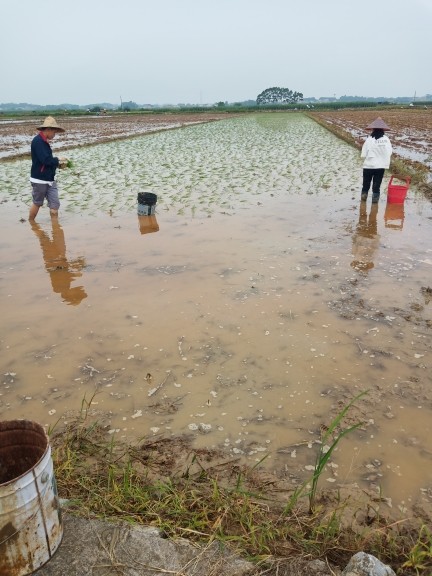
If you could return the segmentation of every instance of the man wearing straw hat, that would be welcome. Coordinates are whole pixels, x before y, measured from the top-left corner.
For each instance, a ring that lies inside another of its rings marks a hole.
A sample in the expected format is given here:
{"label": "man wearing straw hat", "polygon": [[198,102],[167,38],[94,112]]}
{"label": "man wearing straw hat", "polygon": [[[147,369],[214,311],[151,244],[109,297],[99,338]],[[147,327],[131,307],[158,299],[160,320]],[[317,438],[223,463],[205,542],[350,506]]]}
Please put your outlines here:
{"label": "man wearing straw hat", "polygon": [[66,166],[67,160],[64,158],[58,158],[53,156],[50,141],[55,137],[58,132],[64,132],[64,129],[59,126],[53,117],[49,116],[44,120],[42,125],[37,128],[39,132],[33,139],[31,143],[31,155],[32,161],[30,182],[32,187],[32,196],[33,202],[29,214],[29,220],[34,220],[38,213],[39,209],[43,204],[46,198],[51,216],[57,216],[60,204],[57,185],[55,179],[56,168]]}
{"label": "man wearing straw hat", "polygon": [[389,138],[385,135],[385,131],[390,129],[382,119],[378,117],[366,128],[372,131],[362,146],[361,156],[364,160],[363,169],[363,183],[361,195],[361,200],[365,202],[372,182],[372,203],[378,203],[380,195],[380,188],[385,170],[389,168],[392,151],[392,146]]}

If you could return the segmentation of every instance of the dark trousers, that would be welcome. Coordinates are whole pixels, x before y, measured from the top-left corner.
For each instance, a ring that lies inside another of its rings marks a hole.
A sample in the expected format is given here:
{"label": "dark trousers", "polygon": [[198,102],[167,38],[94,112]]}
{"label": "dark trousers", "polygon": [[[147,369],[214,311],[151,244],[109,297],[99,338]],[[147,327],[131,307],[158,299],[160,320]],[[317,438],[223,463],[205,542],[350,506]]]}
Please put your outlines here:
{"label": "dark trousers", "polygon": [[373,194],[380,194],[380,188],[384,175],[385,169],[377,169],[363,168],[363,180],[362,193],[368,193],[370,188],[371,183],[372,181],[372,188]]}

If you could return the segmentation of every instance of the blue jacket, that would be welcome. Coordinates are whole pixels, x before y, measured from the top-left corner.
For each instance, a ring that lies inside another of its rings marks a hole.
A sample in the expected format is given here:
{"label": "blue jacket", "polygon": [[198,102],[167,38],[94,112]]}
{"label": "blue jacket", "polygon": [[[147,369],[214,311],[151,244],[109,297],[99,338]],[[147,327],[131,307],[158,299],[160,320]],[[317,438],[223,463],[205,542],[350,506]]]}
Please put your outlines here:
{"label": "blue jacket", "polygon": [[59,159],[53,156],[52,150],[50,144],[43,139],[40,133],[34,137],[31,143],[31,156],[32,160],[31,173],[31,177],[49,182],[54,181],[56,170],[59,165]]}

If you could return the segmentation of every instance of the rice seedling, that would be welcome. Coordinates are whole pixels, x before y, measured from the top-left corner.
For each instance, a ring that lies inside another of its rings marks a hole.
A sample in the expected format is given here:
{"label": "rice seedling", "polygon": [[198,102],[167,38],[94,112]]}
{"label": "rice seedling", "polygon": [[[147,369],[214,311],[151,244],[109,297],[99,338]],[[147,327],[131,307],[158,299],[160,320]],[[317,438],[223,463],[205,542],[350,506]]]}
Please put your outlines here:
{"label": "rice seedling", "polygon": [[[340,440],[349,433],[355,430],[361,426],[364,422],[359,422],[353,425],[338,431],[338,430],[343,419],[355,402],[367,394],[366,390],[352,399],[336,416],[332,421],[319,441],[319,449],[315,460],[313,473],[311,478],[307,480],[296,489],[290,499],[286,507],[285,512],[290,513],[300,497],[306,494],[309,500],[309,513],[312,514],[315,510],[315,506],[317,495],[318,484],[321,476],[334,450],[337,446]],[[333,436],[336,431],[336,437]],[[330,445],[326,444],[330,441]]]}

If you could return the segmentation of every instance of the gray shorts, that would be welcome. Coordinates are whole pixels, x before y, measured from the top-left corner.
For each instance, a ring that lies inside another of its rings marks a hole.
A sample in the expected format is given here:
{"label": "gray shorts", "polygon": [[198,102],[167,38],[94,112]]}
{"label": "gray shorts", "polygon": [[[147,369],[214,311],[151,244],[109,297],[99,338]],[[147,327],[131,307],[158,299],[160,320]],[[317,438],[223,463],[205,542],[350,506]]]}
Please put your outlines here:
{"label": "gray shorts", "polygon": [[59,210],[60,205],[57,185],[55,181],[51,184],[44,184],[31,182],[33,203],[38,206],[43,206],[44,201],[46,198],[49,209]]}

